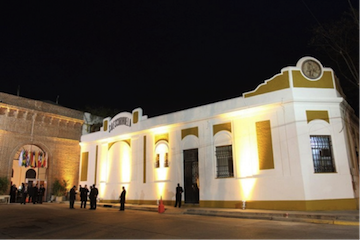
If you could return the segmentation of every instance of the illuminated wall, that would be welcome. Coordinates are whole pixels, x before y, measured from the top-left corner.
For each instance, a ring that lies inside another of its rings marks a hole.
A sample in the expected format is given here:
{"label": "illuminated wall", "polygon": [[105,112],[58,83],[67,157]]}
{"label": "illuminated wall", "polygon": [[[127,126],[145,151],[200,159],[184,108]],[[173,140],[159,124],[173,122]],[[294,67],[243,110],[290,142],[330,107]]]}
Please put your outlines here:
{"label": "illuminated wall", "polygon": [[[266,81],[253,91],[244,94],[240,97],[151,118],[144,115],[142,109],[138,108],[131,113],[120,113],[113,118],[106,118],[100,132],[84,135],[81,141],[81,152],[88,156],[87,176],[87,180],[81,183],[91,185],[94,181],[99,188],[99,196],[102,201],[117,202],[123,185],[127,188],[127,203],[154,204],[161,198],[171,206],[175,200],[175,188],[178,182],[186,189],[182,201],[190,201],[190,197],[198,196],[193,200],[202,207],[258,208],[267,209],[306,210],[347,209],[356,208],[352,186],[352,175],[348,172],[350,162],[346,138],[339,105],[343,100],[333,79],[332,69],[320,67],[322,72],[317,79],[308,79],[302,75],[302,64],[311,58],[300,59],[297,66],[282,69],[280,74]],[[334,156],[337,172],[318,174],[314,173],[312,154],[309,140],[311,134],[330,135],[334,141]],[[231,158],[226,154],[225,166],[227,175],[218,175],[225,163],[215,151],[224,147],[231,150]],[[197,159],[191,159],[191,174],[185,169],[184,154],[195,149]],[[190,176],[193,186],[185,186],[185,179]],[[87,166],[80,166],[81,172]]]}

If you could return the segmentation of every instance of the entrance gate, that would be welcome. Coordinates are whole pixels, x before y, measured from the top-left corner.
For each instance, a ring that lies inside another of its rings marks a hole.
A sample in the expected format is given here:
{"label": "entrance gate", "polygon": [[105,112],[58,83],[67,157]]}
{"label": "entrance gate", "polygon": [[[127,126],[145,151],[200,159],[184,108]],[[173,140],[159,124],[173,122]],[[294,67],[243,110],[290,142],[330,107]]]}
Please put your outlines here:
{"label": "entrance gate", "polygon": [[38,146],[36,145],[31,144],[27,145],[24,145],[19,148],[16,153],[13,159],[12,170],[11,183],[14,184],[20,191],[19,187],[24,183],[28,183],[29,185],[36,184],[40,187],[40,185],[44,185],[45,189],[47,189],[47,170],[48,162],[47,153]]}
{"label": "entrance gate", "polygon": [[199,187],[198,183],[199,179],[198,160],[198,149],[192,149],[188,150],[184,150],[183,152],[184,156],[184,195],[185,203],[189,203],[198,204],[199,202]]}

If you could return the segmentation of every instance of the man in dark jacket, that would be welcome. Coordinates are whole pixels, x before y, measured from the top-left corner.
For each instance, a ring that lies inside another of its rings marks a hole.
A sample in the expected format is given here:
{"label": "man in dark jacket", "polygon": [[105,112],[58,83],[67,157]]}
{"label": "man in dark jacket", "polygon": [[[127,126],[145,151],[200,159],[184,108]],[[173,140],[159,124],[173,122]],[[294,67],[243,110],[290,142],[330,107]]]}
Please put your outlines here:
{"label": "man in dark jacket", "polygon": [[38,186],[36,183],[35,185],[32,189],[32,202],[34,205],[37,201],[38,197]]}
{"label": "man in dark jacket", "polygon": [[90,191],[90,197],[89,195],[90,201],[90,205],[91,207],[89,208],[95,210],[96,208],[96,201],[98,194],[98,190],[95,186],[95,185],[94,183]]}
{"label": "man in dark jacket", "polygon": [[86,184],[84,188],[81,187],[81,184],[80,187],[80,192],[81,208],[83,207],[86,208],[87,198],[89,191],[87,187],[87,186]]}
{"label": "man in dark jacket", "polygon": [[126,192],[125,188],[123,185],[122,190],[120,197],[120,211],[124,211],[125,206],[125,202]]}
{"label": "man in dark jacket", "polygon": [[178,204],[180,209],[181,205],[181,201],[183,189],[178,182],[176,189],[176,199],[175,206],[176,208]]}
{"label": "man in dark jacket", "polygon": [[11,184],[10,193],[10,203],[15,203],[16,201],[16,197],[17,189],[15,184],[13,184],[12,186]]}
{"label": "man in dark jacket", "polygon": [[76,190],[75,192],[76,186],[72,186],[74,187],[70,190],[70,209],[74,209],[74,204],[76,197]]}
{"label": "man in dark jacket", "polygon": [[42,204],[45,191],[44,185],[41,184],[38,192],[38,201],[41,205]]}
{"label": "man in dark jacket", "polygon": [[31,203],[32,202],[33,194],[33,183],[32,182],[28,182],[28,192],[29,198],[28,199],[28,203]]}
{"label": "man in dark jacket", "polygon": [[24,205],[26,204],[26,200],[28,193],[28,184],[26,183],[22,183],[21,193],[22,195],[22,199],[21,204],[25,204]]}

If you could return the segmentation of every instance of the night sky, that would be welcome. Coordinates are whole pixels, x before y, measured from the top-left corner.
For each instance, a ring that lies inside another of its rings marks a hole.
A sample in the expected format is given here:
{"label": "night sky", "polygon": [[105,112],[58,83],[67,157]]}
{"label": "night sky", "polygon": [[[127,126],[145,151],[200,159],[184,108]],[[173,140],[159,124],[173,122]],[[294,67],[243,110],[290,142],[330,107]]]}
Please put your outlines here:
{"label": "night sky", "polygon": [[[253,90],[261,83],[278,73],[283,67],[292,66],[303,56],[312,56],[319,59],[324,66],[335,68],[327,57],[309,45],[312,34],[311,29],[319,23],[327,23],[339,18],[343,12],[349,8],[347,0],[313,0],[201,1],[148,1],[71,1],[9,1],[0,4],[0,91],[16,95],[20,85],[20,96],[38,100],[49,100],[55,102],[59,95],[58,103],[63,106],[83,111],[85,106],[104,107],[130,112],[137,107],[142,107],[145,114],[151,117],[240,96],[245,92]],[[353,6],[358,9],[358,1],[351,0]]]}

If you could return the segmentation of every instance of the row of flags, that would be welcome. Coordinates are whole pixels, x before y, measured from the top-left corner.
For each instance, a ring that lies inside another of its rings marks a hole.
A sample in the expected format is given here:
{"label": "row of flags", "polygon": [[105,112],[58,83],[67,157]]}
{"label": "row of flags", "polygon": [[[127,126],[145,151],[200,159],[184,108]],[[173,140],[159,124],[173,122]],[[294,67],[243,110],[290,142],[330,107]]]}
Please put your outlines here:
{"label": "row of flags", "polygon": [[42,168],[47,168],[47,155],[45,152],[37,151],[39,152],[33,151],[22,150],[19,157],[19,166],[30,167],[37,168],[35,167]]}

